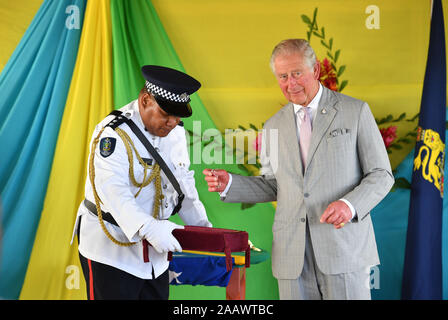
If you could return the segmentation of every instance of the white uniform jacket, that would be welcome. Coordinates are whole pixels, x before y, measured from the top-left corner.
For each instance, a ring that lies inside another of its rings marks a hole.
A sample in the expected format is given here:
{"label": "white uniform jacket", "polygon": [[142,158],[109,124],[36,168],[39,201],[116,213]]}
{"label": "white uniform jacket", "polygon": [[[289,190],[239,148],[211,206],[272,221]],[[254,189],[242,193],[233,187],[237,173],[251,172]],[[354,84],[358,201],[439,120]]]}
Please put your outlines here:
{"label": "white uniform jacket", "polygon": [[[120,227],[114,225],[104,221],[107,228],[114,238],[123,242],[138,242],[132,246],[128,247],[120,246],[112,242],[102,230],[97,216],[93,214],[81,203],[79,207],[72,238],[72,243],[81,217],[79,252],[88,259],[112,266],[144,279],[153,279],[153,272],[156,278],[168,268],[167,254],[160,254],[150,246],[148,254],[150,262],[145,263],[143,257],[143,246],[138,231],[152,215],[155,193],[154,182],[143,188],[138,196],[134,197],[140,189],[131,183],[129,172],[129,161],[125,146],[118,134],[112,128],[107,127],[98,139],[109,137],[112,142],[111,154],[103,156],[100,151],[100,142],[96,146],[94,159],[95,177],[95,187],[102,202],[101,209],[111,214]],[[189,169],[190,162],[187,147],[184,127],[177,126],[165,137],[153,136],[145,129],[139,113],[138,99],[119,109],[124,115],[133,121],[148,139],[164,160],[178,181],[182,190],[185,195],[179,215],[185,224],[212,227],[207,217],[206,212],[195,187],[194,172]],[[166,176],[161,169],[162,191],[164,197],[160,206],[159,219],[168,219],[177,203],[178,195]],[[126,123],[119,126],[130,136],[141,158],[152,159],[149,153],[140,141],[133,133]],[[142,182],[144,175],[143,167],[139,163],[134,152],[133,157],[134,174],[137,182]],[[89,177],[88,167],[85,188],[85,196],[88,201],[95,202]],[[91,143],[102,128],[112,120],[115,116],[108,116],[95,127]],[[148,170],[147,177],[152,173]]]}

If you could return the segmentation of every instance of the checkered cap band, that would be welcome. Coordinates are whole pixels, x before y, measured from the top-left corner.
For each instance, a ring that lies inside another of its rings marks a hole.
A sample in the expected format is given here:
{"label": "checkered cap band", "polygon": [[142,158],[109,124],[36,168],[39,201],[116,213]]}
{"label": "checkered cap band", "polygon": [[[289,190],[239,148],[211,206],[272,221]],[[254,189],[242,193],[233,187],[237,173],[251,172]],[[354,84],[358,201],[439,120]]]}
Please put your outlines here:
{"label": "checkered cap band", "polygon": [[147,81],[145,85],[148,91],[149,91],[153,94],[162,97],[167,100],[180,103],[187,103],[191,100],[190,99],[189,95],[186,93],[181,94],[181,95],[170,92]]}

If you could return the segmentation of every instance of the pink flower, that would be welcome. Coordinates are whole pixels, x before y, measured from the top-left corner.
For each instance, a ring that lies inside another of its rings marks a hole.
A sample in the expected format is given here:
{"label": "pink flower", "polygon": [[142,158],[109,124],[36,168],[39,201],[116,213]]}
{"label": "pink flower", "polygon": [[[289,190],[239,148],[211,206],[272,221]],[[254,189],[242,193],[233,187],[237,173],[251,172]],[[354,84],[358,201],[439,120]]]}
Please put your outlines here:
{"label": "pink flower", "polygon": [[395,126],[391,126],[389,127],[380,129],[381,134],[386,147],[387,148],[391,145],[396,138],[397,137],[396,130],[397,132],[397,127]]}
{"label": "pink flower", "polygon": [[260,132],[254,140],[252,144],[253,149],[258,153],[259,153],[261,149],[262,137],[262,133]]}

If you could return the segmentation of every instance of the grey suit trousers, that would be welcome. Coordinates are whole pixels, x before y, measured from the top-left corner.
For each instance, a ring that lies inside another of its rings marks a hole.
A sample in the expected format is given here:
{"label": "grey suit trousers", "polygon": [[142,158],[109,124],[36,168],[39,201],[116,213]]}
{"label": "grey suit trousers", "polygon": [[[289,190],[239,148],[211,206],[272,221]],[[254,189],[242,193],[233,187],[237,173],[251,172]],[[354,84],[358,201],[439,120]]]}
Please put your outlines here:
{"label": "grey suit trousers", "polygon": [[306,233],[305,254],[304,263],[301,275],[296,279],[278,279],[279,292],[281,300],[371,300],[370,289],[370,268],[354,272],[335,274],[325,274],[320,271],[317,265],[310,236],[308,221],[306,224]]}

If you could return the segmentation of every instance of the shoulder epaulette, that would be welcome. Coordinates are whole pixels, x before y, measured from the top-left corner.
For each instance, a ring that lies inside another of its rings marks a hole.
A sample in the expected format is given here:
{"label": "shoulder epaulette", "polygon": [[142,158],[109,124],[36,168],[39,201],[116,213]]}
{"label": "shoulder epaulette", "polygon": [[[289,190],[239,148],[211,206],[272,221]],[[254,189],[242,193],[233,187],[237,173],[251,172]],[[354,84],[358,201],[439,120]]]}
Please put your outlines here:
{"label": "shoulder epaulette", "polygon": [[113,110],[109,115],[113,115],[115,116],[106,126],[106,127],[110,127],[114,130],[123,123],[124,123],[126,119],[123,115],[121,111],[117,110]]}

